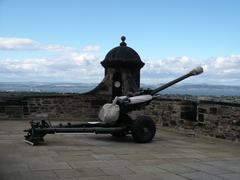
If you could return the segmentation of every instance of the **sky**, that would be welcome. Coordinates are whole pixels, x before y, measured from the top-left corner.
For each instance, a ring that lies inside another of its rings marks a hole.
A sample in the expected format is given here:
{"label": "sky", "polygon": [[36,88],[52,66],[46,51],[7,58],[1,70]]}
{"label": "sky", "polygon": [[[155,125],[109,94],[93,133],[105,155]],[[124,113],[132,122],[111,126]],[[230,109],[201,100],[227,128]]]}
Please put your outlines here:
{"label": "sky", "polygon": [[121,36],[125,34],[127,44],[135,50],[146,64],[141,71],[141,82],[149,84],[164,83],[189,71],[196,66],[202,65],[205,72],[200,76],[188,79],[184,83],[208,84],[240,85],[240,35],[240,0],[134,0],[123,0],[119,1],[109,0],[43,0],[39,1],[25,0],[0,0],[0,82],[91,82],[96,83],[102,81],[104,74],[104,69],[100,64],[109,50],[119,45]]}

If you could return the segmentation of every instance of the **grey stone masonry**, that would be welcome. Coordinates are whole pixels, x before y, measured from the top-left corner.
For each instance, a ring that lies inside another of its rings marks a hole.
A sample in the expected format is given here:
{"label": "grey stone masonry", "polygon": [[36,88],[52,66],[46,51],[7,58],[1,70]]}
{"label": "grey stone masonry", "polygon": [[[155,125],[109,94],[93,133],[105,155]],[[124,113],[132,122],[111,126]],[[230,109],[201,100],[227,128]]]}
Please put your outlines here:
{"label": "grey stone masonry", "polygon": [[131,115],[134,118],[140,115],[148,115],[154,119],[159,125],[166,127],[174,128],[187,131],[192,133],[192,135],[196,134],[200,134],[214,137],[219,138],[231,140],[239,142],[240,138],[240,104],[219,102],[205,101],[201,101],[197,102],[193,101],[166,99],[158,99],[151,102],[145,109],[138,111],[132,112]]}
{"label": "grey stone masonry", "polygon": [[[142,109],[131,113],[130,115],[133,119],[140,115],[148,115],[160,125],[160,126],[174,128],[184,130],[191,130],[193,134],[196,133],[235,141],[239,141],[240,137],[240,104],[205,101],[201,101],[197,102],[188,100],[160,98],[152,101],[149,105]],[[43,94],[36,96],[18,97],[12,98],[0,97],[0,120],[39,120],[44,119],[62,121],[98,121],[98,113],[102,105],[108,102],[111,102],[111,96],[108,94],[94,93],[97,91],[92,91],[85,94],[81,94],[55,95],[51,96]]]}
{"label": "grey stone masonry", "polygon": [[44,95],[44,93],[38,96],[18,97],[14,98],[16,99],[4,98],[4,99],[0,97],[0,119],[9,120],[30,120],[38,118],[47,118],[50,120],[63,120],[70,121],[74,120],[81,121],[96,121],[98,112],[102,105],[110,101],[110,97],[103,94],[93,94],[95,93],[87,94],[53,95],[52,96],[48,95]]}

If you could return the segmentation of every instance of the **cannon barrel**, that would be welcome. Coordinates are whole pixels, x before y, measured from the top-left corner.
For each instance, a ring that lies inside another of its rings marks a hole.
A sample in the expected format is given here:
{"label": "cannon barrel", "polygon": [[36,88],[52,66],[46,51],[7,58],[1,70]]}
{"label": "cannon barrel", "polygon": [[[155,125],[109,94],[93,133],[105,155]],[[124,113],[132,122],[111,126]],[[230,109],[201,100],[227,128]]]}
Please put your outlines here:
{"label": "cannon barrel", "polygon": [[191,76],[193,76],[201,74],[203,72],[203,68],[200,66],[193,69],[193,70],[186,74],[180,77],[165,84],[153,90],[152,90],[150,94],[153,95],[154,95],[159,92],[179,82]]}

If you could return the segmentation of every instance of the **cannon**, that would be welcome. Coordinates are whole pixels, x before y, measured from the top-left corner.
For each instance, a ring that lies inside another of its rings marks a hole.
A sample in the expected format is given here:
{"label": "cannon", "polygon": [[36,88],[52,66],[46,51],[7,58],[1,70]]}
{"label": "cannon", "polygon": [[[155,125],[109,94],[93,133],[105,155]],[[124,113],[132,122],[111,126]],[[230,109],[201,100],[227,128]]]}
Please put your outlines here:
{"label": "cannon", "polygon": [[154,138],[156,131],[156,125],[154,121],[148,116],[139,116],[135,119],[132,119],[128,114],[129,112],[143,108],[147,105],[154,99],[158,97],[157,93],[187,78],[193,76],[200,74],[204,71],[202,67],[197,67],[188,73],[155,89],[153,90],[145,90],[136,92],[125,96],[115,97],[112,103],[108,103],[104,105],[101,109],[99,113],[99,120],[96,122],[91,122],[76,124],[67,123],[67,124],[52,125],[49,121],[45,120],[37,121],[30,121],[31,128],[24,130],[27,134],[25,136],[25,142],[29,144],[34,145],[40,144],[44,142],[44,136],[48,134],[63,133],[87,133],[106,134],[110,134],[115,137],[123,137],[127,135],[131,134],[135,142],[141,143],[145,143],[149,142]]}

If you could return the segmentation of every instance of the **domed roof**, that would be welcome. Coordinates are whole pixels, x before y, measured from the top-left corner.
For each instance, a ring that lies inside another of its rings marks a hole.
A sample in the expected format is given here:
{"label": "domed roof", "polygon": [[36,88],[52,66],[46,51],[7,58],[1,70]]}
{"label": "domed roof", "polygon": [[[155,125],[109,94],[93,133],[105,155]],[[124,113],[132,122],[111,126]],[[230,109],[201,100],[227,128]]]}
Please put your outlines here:
{"label": "domed roof", "polygon": [[126,40],[125,36],[123,36],[121,37],[122,43],[121,41],[120,46],[114,48],[108,52],[104,59],[101,63],[104,68],[112,67],[115,68],[119,67],[130,68],[142,68],[144,65],[144,63],[142,62],[140,57],[136,51],[129,47],[127,45],[124,41]]}

